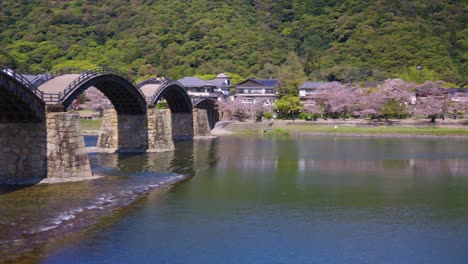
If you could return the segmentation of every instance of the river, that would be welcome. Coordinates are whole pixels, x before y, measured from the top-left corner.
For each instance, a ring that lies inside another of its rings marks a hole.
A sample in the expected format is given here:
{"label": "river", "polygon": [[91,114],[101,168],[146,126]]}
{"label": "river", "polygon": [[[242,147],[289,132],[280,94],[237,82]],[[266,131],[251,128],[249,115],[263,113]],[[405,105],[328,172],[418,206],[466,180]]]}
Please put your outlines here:
{"label": "river", "polygon": [[[103,154],[89,154],[93,171],[109,176],[87,182],[17,188],[3,188],[0,195],[0,248],[4,261],[14,259],[14,263],[465,263],[468,258],[468,140],[443,138],[387,138],[308,136],[285,137],[223,137],[219,139],[177,143],[175,152],[133,155]],[[172,187],[179,180],[186,180]]]}

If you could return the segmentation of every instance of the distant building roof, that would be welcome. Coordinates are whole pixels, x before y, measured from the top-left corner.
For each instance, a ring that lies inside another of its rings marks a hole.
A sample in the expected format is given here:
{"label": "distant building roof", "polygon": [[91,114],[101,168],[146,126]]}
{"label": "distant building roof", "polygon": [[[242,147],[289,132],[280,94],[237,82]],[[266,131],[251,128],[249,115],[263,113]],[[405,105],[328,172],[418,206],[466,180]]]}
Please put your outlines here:
{"label": "distant building roof", "polygon": [[[467,93],[468,95],[468,88],[437,88],[437,89],[435,92],[435,93],[442,94],[450,94],[452,95],[458,93]],[[434,95],[434,92],[433,90],[423,89],[424,88],[419,88],[417,89],[416,90],[416,94],[421,96]]]}
{"label": "distant building roof", "polygon": [[327,82],[313,82],[307,81],[303,83],[299,88],[300,89],[312,89],[317,88],[322,85],[327,84],[329,83]]}
{"label": "distant building roof", "polygon": [[214,78],[219,79],[230,79],[232,78],[228,75],[224,73],[221,73],[219,74]]}
{"label": "distant building roof", "polygon": [[272,86],[272,87],[277,85],[279,82],[279,80],[277,79],[254,79],[257,81],[262,84],[266,86]]}
{"label": "distant building roof", "polygon": [[450,93],[454,94],[452,93],[468,93],[468,88],[449,88],[447,89]]}
{"label": "distant building roof", "polygon": [[226,83],[226,79],[216,79],[212,80],[209,80],[209,82],[217,86],[218,87],[226,86],[229,87],[230,85]]}
{"label": "distant building roof", "polygon": [[201,79],[197,77],[185,77],[177,81],[186,87],[195,87],[212,86],[216,86],[215,84],[210,81],[206,81]]}
{"label": "distant building roof", "polygon": [[[258,79],[252,78],[243,81],[235,85],[238,86],[244,86],[244,83],[245,84],[252,83],[252,82],[259,86],[263,86],[274,87],[279,84],[279,80],[277,79]],[[245,85],[245,86],[249,86],[250,88],[250,85]]]}

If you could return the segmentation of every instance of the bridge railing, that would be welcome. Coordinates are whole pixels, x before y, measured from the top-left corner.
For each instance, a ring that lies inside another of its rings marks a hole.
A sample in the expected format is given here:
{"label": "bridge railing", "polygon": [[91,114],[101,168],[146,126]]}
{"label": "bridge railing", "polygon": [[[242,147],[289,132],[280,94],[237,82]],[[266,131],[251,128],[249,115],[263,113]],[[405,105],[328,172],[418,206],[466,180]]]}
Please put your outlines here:
{"label": "bridge railing", "polygon": [[163,85],[169,82],[170,81],[169,78],[165,77],[160,77],[162,78],[152,78],[145,80],[141,82],[136,85],[136,88],[139,89],[144,86],[148,84],[159,84]]}
{"label": "bridge railing", "polygon": [[44,83],[58,76],[64,75],[67,74],[80,74],[86,71],[84,69],[76,67],[65,67],[67,68],[62,68],[54,70],[44,74],[39,75],[31,82],[37,87],[38,87]]}
{"label": "bridge railing", "polygon": [[[77,78],[70,83],[63,91],[58,94],[58,100],[53,102],[64,101],[75,89],[85,81],[97,76],[107,74],[113,74],[121,77],[127,80],[133,85],[135,86],[135,82],[131,77],[124,73],[118,70],[107,67],[102,67],[87,71],[83,73]],[[138,90],[143,97],[145,97],[143,93],[138,89]],[[51,97],[51,99],[56,99],[56,97]]]}
{"label": "bridge railing", "polygon": [[151,105],[153,97],[145,97],[145,100],[148,105]]}
{"label": "bridge railing", "polygon": [[163,85],[160,86],[151,97],[147,97],[146,99],[148,104],[150,105],[154,103],[158,96],[159,97],[161,93],[161,91],[162,91],[167,87],[171,85],[177,85],[181,87],[184,87],[180,82],[176,81],[170,81],[172,82],[167,82]]}
{"label": "bridge railing", "polygon": [[43,93],[42,100],[46,103],[56,103],[60,101],[60,94],[48,93]]}
{"label": "bridge railing", "polygon": [[6,67],[2,66],[0,66],[2,72],[10,76],[33,92],[37,96],[42,99],[43,99],[43,93],[32,83],[28,80],[21,74],[17,73],[16,71]]}

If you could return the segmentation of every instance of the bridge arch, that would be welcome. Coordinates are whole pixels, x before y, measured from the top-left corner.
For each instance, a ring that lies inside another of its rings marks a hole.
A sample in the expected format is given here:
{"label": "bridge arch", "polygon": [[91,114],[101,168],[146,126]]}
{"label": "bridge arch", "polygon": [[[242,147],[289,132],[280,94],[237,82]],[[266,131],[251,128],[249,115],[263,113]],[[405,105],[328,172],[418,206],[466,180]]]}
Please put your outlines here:
{"label": "bridge arch", "polygon": [[46,74],[47,78],[50,76],[55,76],[42,83],[39,88],[44,94],[44,101],[48,104],[61,104],[65,111],[77,97],[90,87],[94,86],[99,90],[110,100],[118,114],[131,115],[142,115],[146,114],[146,104],[144,95],[136,88],[132,79],[119,71],[107,67],[103,67],[81,73],[60,71],[57,71],[65,74],[56,75],[52,74]]}
{"label": "bridge arch", "polygon": [[174,82],[169,82],[163,85],[155,92],[151,98],[150,103],[152,105],[156,105],[159,101],[163,99],[167,101],[169,107],[172,113],[192,113],[192,103],[190,98],[184,86],[175,80]]}
{"label": "bridge arch", "polygon": [[42,97],[41,92],[36,89],[25,77],[8,68],[5,68],[0,70],[0,123],[19,122],[39,122],[45,120],[45,106],[41,98]]}
{"label": "bridge arch", "polygon": [[169,82],[162,80],[150,79],[143,82],[137,86],[146,94],[148,104],[153,107],[162,100],[166,101],[171,112],[172,134],[173,139],[177,140],[180,139],[192,139],[194,135],[193,124],[193,108],[191,100],[184,86],[177,81]]}
{"label": "bridge arch", "polygon": [[213,129],[215,125],[219,120],[219,116],[218,107],[217,103],[213,100],[208,98],[203,98],[205,99],[198,99],[194,101],[194,107],[199,109],[203,109],[206,110],[210,129]]}
{"label": "bridge arch", "polygon": [[0,184],[34,184],[46,177],[47,143],[45,112],[45,105],[42,101],[40,92],[23,76],[10,69],[4,68],[0,68]]}
{"label": "bridge arch", "polygon": [[64,70],[58,70],[54,73],[45,74],[47,80],[38,87],[43,93],[43,99],[46,104],[54,106],[59,105],[58,111],[66,111],[75,99],[86,90],[91,87],[95,87],[103,93],[110,101],[115,109],[109,109],[104,116],[99,135],[97,146],[106,151],[115,151],[136,152],[144,151],[148,148],[147,122],[147,105],[144,97],[140,90],[136,88],[132,79],[120,71],[105,67],[95,69],[80,73],[79,70],[68,71]]}

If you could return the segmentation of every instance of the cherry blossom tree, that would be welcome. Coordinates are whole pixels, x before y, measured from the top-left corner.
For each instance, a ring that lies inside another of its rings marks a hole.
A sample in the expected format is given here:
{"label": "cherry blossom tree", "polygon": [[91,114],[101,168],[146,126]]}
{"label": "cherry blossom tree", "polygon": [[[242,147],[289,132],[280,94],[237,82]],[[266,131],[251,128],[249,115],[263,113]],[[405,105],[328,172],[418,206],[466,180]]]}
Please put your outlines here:
{"label": "cherry blossom tree", "polygon": [[220,111],[221,111],[223,120],[230,120],[235,119],[241,121],[248,119],[252,116],[251,107],[249,104],[243,103],[240,98],[236,98],[235,100],[231,101],[219,102],[218,105]]}
{"label": "cherry blossom tree", "polygon": [[73,101],[70,107],[75,110],[90,110],[99,112],[101,116],[104,109],[108,109],[114,107],[110,101],[104,94],[94,87],[90,87],[90,88],[86,90],[83,94]]}
{"label": "cherry blossom tree", "polygon": [[374,88],[361,88],[359,91],[355,92],[356,104],[356,110],[355,115],[381,120],[383,117],[387,120],[390,118],[404,118],[410,115],[411,109],[411,105],[415,98],[414,92],[415,84],[410,83],[397,79],[390,79],[392,80],[387,80],[382,84]]}
{"label": "cherry blossom tree", "polygon": [[323,114],[328,117],[337,118],[341,117],[341,118],[345,119],[350,116],[353,111],[354,113],[356,102],[356,98],[354,94],[356,90],[356,87],[349,85],[342,84],[337,82],[334,82],[320,86],[316,91],[316,94],[322,95],[323,101]]}
{"label": "cherry blossom tree", "polygon": [[440,90],[429,83],[426,83],[421,86],[424,88],[419,88],[418,93],[419,96],[417,104],[415,106],[413,114],[416,116],[423,116],[431,119],[431,122],[435,122],[436,118],[444,118],[445,114],[449,113],[450,98]]}

